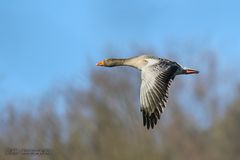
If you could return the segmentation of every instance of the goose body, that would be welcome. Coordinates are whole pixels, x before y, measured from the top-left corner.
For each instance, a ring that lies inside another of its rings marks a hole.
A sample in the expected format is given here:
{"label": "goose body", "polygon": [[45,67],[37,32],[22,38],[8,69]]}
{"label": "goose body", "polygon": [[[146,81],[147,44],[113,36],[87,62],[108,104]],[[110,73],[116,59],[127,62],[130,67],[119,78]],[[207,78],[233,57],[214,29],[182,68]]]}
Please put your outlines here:
{"label": "goose body", "polygon": [[97,63],[97,66],[111,67],[120,66],[126,66],[133,67],[141,71],[141,77],[140,100],[140,107],[143,117],[143,125],[148,127],[146,129],[152,128],[156,125],[162,114],[167,102],[168,98],[168,89],[172,81],[176,75],[185,74],[195,74],[199,73],[199,71],[188,68],[183,67],[176,62],[165,59],[147,55],[143,55],[124,59],[106,59]]}

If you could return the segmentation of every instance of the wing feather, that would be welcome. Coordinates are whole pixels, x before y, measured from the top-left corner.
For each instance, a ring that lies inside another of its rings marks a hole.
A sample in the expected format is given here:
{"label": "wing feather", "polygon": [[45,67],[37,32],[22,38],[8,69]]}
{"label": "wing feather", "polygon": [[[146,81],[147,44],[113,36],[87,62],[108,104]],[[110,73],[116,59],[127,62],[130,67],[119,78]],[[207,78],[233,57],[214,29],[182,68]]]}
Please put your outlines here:
{"label": "wing feather", "polygon": [[151,126],[152,129],[157,124],[157,120],[161,118],[161,114],[166,106],[167,101],[168,97],[168,89],[170,85],[175,73],[178,69],[177,66],[171,65],[166,66],[162,69],[163,66],[155,64],[144,69],[143,68],[141,75],[142,79],[140,95],[140,99],[141,109],[143,117],[143,126],[147,126],[148,130]]}

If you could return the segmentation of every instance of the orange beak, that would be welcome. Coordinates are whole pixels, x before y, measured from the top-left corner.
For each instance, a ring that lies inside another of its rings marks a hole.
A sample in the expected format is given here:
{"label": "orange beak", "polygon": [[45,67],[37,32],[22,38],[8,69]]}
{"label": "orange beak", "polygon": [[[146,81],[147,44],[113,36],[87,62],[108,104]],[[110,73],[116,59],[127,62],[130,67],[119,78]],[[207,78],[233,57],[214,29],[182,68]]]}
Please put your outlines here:
{"label": "orange beak", "polygon": [[104,66],[105,65],[105,61],[104,60],[99,62],[95,65],[98,66]]}
{"label": "orange beak", "polygon": [[186,74],[198,74],[199,72],[199,71],[191,69],[185,69],[184,72]]}

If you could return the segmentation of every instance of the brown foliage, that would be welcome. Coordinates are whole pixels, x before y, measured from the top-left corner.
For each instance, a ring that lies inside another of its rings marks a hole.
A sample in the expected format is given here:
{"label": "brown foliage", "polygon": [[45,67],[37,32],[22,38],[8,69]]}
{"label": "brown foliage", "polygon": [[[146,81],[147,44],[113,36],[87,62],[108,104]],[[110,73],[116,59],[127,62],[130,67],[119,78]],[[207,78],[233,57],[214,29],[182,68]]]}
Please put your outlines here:
{"label": "brown foliage", "polygon": [[[140,82],[135,73],[120,69],[114,69],[114,71],[93,71],[90,75],[90,86],[86,89],[77,88],[72,85],[65,86],[62,90],[54,89],[44,97],[36,104],[28,106],[29,110],[25,112],[18,112],[15,108],[22,106],[16,105],[7,105],[5,111],[1,113],[1,119],[0,148],[1,150],[0,159],[32,159],[34,156],[6,155],[5,152],[6,148],[17,148],[42,149],[49,148],[51,152],[50,155],[36,156],[33,159],[54,159],[58,160],[65,159],[104,160],[108,159],[112,160],[133,159],[176,159],[180,160],[191,159],[199,160],[204,159],[239,159],[240,141],[237,139],[240,134],[240,104],[239,100],[240,96],[236,96],[234,101],[230,106],[226,107],[226,112],[222,117],[214,116],[214,112],[218,111],[218,104],[214,101],[221,101],[216,94],[218,85],[212,74],[205,74],[192,83],[195,87],[190,87],[191,99],[195,99],[196,103],[203,107],[202,114],[209,116],[201,116],[206,119],[200,122],[210,124],[201,126],[198,121],[185,110],[187,107],[196,107],[188,103],[181,103],[181,95],[175,93],[181,93],[187,86],[179,88],[176,83],[171,90],[171,95],[168,106],[160,122],[154,130],[148,130],[142,126],[142,119],[139,107],[139,88]],[[207,84],[206,79],[211,79],[211,85]],[[215,65],[211,60],[209,66]],[[207,91],[210,87],[212,94]],[[211,107],[215,109],[206,109]]]}

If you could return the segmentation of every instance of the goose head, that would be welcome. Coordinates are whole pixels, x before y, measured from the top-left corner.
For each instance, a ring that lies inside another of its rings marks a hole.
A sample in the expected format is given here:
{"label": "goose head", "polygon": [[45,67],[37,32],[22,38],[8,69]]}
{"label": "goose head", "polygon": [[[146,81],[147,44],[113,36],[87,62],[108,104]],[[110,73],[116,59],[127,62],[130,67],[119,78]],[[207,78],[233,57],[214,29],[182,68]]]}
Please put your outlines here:
{"label": "goose head", "polygon": [[101,61],[96,64],[98,66],[108,67],[123,66],[129,66],[141,70],[145,67],[152,65],[160,61],[156,58],[152,56],[144,55],[140,55],[142,56],[130,57],[132,58],[118,59],[115,58],[105,59]]}

